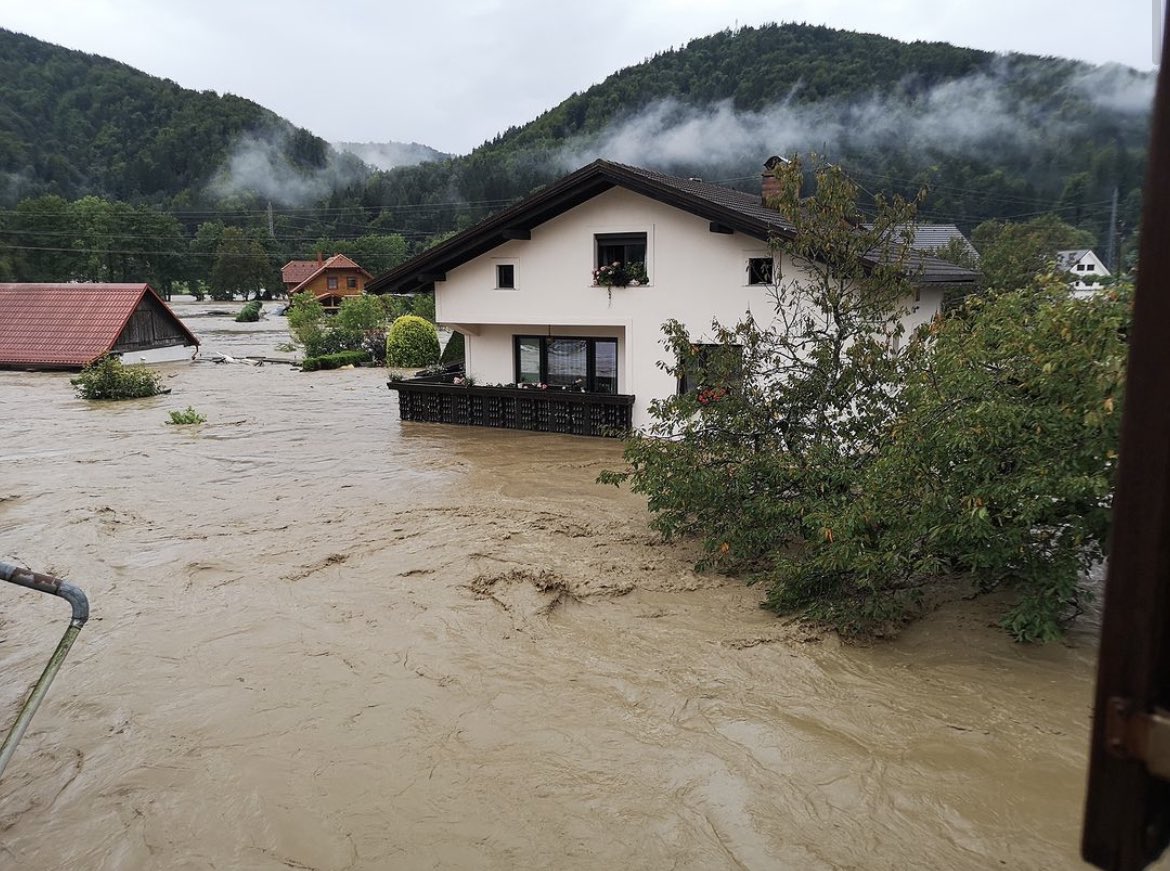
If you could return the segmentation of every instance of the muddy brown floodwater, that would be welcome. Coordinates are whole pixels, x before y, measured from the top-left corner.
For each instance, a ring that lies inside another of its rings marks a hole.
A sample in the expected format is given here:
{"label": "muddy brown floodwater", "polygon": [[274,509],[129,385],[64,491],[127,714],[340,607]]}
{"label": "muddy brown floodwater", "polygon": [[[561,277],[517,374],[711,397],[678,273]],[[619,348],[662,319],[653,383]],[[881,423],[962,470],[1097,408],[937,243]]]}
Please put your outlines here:
{"label": "muddy brown floodwater", "polygon": [[[1077,855],[1095,650],[1091,626],[1043,649],[1014,646],[994,629],[988,602],[946,607],[893,643],[858,648],[761,612],[758,590],[692,571],[689,549],[656,541],[640,498],[592,483],[599,470],[619,463],[621,446],[605,440],[401,423],[382,371],[365,369],[303,374],[281,365],[162,365],[172,395],[110,405],[74,399],[65,374],[0,372],[0,558],[72,579],[90,594],[94,612],[0,785],[0,869],[18,869],[748,868],[1051,869],[1080,867]],[[6,585],[0,592],[0,729],[5,729],[66,625],[65,603]],[[269,353],[286,337],[283,319],[238,326],[180,305],[208,352]],[[201,427],[164,426],[167,411],[191,405],[208,417]]]}

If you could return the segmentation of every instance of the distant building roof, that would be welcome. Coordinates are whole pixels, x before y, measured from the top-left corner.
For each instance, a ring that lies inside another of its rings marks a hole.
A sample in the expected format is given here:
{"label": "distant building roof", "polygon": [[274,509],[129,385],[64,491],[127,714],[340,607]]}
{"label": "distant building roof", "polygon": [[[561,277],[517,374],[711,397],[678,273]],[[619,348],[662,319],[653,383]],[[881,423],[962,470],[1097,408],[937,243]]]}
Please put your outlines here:
{"label": "distant building roof", "polygon": [[317,260],[291,260],[281,270],[281,279],[283,284],[294,286],[298,285],[315,272],[322,264]]}
{"label": "distant building roof", "polygon": [[343,269],[355,269],[361,272],[368,280],[374,277],[351,259],[342,254],[336,254],[320,264],[315,261],[291,261],[289,265],[309,262],[315,268],[295,286],[288,291],[290,296],[299,292],[319,275],[330,270]]}
{"label": "distant building roof", "polygon": [[1091,253],[1091,249],[1069,249],[1056,252],[1057,265],[1064,269],[1070,269],[1083,259],[1087,254]]}
{"label": "distant building roof", "polygon": [[914,233],[911,245],[914,249],[924,252],[933,252],[947,245],[954,239],[960,240],[964,248],[974,256],[978,256],[977,252],[969,241],[955,224],[917,224],[913,226]]}
{"label": "distant building roof", "polygon": [[169,320],[173,332],[195,347],[200,342],[148,284],[80,284],[0,283],[0,366],[48,368],[82,368],[113,350],[139,304],[146,298],[160,316]]}

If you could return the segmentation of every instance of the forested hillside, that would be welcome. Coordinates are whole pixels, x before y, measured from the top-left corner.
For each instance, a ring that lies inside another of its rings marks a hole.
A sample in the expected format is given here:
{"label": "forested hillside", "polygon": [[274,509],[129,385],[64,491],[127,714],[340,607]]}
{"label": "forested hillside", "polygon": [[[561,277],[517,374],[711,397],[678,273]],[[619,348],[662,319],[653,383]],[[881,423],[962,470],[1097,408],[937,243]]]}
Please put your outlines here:
{"label": "forested hillside", "polygon": [[312,169],[324,166],[330,151],[328,144],[251,101],[235,96],[193,91],[112,60],[64,48],[0,28],[0,201],[9,206],[18,198],[52,193],[71,199],[90,194],[126,201],[181,202],[192,201],[226,163],[241,136],[279,140],[284,157],[294,166]]}
{"label": "forested hillside", "polygon": [[527,125],[502,132],[467,155],[379,172],[244,98],[194,92],[117,63],[0,30],[0,277],[132,276],[164,281],[197,280],[208,272],[222,229],[237,225],[275,262],[354,245],[383,253],[415,251],[439,236],[463,228],[597,156],[754,190],[767,155],[816,152],[847,169],[868,193],[930,191],[922,215],[927,220],[955,222],[967,232],[988,219],[1022,220],[1053,211],[1105,251],[1115,190],[1121,251],[1135,236],[1154,78],[1122,67],[1097,67],[1063,59],[997,55],[938,43],[915,43],[806,25],[784,24],[717,33],[661,53],[565,100]]}
{"label": "forested hillside", "polygon": [[[1064,59],[998,55],[939,43],[903,43],[883,37],[794,24],[726,31],[702,38],[616,73],[522,127],[509,129],[464,158],[372,176],[363,187],[363,205],[382,210],[384,223],[437,233],[461,218],[465,221],[598,156],[751,188],[768,154],[815,151],[846,167],[867,189],[912,193],[925,184],[931,191],[925,215],[969,228],[986,219],[1025,216],[1051,210],[1100,239],[1106,231],[1113,189],[1118,188],[1123,232],[1137,225],[1153,77],[1120,67],[1097,67]],[[447,205],[454,199],[467,201],[468,207]]]}

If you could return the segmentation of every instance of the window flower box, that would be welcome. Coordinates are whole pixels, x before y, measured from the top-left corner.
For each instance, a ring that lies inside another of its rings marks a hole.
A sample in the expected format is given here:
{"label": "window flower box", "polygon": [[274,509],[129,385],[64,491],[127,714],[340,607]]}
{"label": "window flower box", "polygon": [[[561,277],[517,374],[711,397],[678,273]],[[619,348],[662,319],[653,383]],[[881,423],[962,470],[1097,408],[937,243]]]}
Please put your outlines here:
{"label": "window flower box", "polygon": [[593,282],[595,286],[614,287],[640,286],[648,284],[649,280],[644,263],[640,262],[633,262],[625,265],[618,260],[610,264],[601,266],[593,270]]}

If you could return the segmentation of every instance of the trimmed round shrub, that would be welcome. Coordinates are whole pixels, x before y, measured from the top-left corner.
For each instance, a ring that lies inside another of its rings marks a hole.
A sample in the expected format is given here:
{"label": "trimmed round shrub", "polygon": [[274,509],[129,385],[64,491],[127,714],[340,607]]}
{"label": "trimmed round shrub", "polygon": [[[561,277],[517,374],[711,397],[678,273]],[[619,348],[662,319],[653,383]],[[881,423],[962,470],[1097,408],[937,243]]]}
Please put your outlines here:
{"label": "trimmed round shrub", "polygon": [[395,320],[388,332],[386,342],[386,362],[389,367],[420,367],[435,364],[440,358],[440,349],[436,328],[434,324],[421,317],[413,315],[405,315]]}

